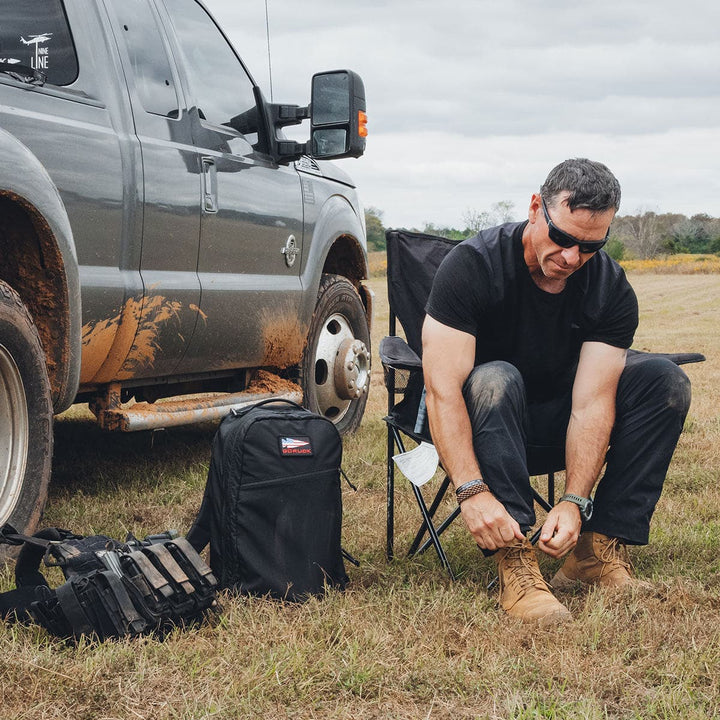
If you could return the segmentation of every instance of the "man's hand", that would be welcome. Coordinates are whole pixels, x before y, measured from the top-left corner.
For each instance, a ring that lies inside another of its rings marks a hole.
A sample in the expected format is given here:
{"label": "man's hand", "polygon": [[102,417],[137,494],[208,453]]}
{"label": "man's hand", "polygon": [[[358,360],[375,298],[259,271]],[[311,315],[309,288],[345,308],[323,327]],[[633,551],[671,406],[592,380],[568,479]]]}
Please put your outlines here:
{"label": "man's hand", "polygon": [[524,537],[516,520],[511,517],[504,507],[491,493],[485,492],[474,495],[461,503],[461,513],[465,523],[477,544],[483,549],[496,550],[511,544],[515,538],[521,541]]}
{"label": "man's hand", "polygon": [[551,509],[541,531],[538,547],[552,557],[559,558],[563,556],[575,547],[581,530],[581,519],[579,506],[564,500]]}

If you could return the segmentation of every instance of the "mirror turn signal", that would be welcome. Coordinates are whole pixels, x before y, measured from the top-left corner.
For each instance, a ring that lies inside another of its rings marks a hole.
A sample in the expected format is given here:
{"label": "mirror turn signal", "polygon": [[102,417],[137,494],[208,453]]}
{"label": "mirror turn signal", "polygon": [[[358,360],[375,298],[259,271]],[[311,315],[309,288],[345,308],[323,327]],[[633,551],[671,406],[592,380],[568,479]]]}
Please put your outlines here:
{"label": "mirror turn signal", "polygon": [[368,135],[368,131],[367,127],[368,117],[364,111],[360,110],[358,113],[358,135],[363,138],[366,138]]}

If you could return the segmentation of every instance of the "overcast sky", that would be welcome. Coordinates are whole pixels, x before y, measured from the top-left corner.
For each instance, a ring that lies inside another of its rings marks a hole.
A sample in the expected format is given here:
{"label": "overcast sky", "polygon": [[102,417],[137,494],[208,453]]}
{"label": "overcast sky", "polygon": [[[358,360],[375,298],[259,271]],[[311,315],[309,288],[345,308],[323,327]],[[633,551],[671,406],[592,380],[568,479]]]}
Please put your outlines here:
{"label": "overcast sky", "polygon": [[[720,4],[714,0],[605,0],[591,3],[565,0],[305,0],[268,0],[274,102],[307,104],[313,72],[348,67],[363,76],[367,97],[370,135],[364,157],[339,162],[355,178],[364,204],[382,209],[386,226],[422,227],[426,222],[461,227],[466,210],[488,210],[496,201],[513,201],[518,220],[525,216],[530,195],[538,189],[551,167],[568,157],[586,156],[607,163],[623,186],[622,214],[643,210],[720,215]],[[264,0],[206,0],[206,4],[228,35],[269,99],[270,93]]]}

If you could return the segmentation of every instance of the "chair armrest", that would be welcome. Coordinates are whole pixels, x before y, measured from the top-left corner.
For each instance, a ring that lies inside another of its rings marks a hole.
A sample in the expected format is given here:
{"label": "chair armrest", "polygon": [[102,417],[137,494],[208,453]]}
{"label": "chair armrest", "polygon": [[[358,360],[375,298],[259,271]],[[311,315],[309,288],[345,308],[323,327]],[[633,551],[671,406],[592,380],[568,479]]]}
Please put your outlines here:
{"label": "chair armrest", "polygon": [[658,357],[664,357],[679,365],[698,362],[702,362],[706,360],[705,356],[700,353],[653,353],[631,349],[629,349],[627,354],[629,360],[635,357],[646,355],[650,355]]}
{"label": "chair armrest", "polygon": [[386,336],[381,340],[379,348],[379,353],[382,364],[386,367],[395,369],[418,370],[422,370],[422,362],[420,358],[407,344],[404,339],[398,336]]}

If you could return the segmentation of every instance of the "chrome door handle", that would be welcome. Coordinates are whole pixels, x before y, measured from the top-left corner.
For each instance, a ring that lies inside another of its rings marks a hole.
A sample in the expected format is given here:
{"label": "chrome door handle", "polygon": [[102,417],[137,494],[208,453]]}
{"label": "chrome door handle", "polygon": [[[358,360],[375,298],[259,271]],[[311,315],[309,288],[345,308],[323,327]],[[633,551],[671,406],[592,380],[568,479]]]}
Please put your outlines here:
{"label": "chrome door handle", "polygon": [[217,192],[217,175],[214,158],[204,157],[201,159],[202,167],[202,199],[203,211],[206,213],[218,213]]}

